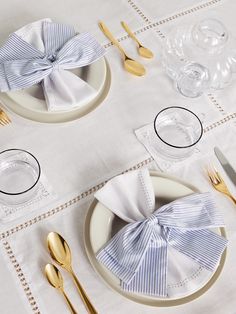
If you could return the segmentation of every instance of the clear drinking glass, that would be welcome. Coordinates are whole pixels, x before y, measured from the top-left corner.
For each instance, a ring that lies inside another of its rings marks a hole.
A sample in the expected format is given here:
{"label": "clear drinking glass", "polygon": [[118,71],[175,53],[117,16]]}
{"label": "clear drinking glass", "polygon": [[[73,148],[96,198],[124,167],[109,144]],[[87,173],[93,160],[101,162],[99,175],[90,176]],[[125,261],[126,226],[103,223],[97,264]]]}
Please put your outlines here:
{"label": "clear drinking glass", "polygon": [[204,92],[217,89],[221,89],[230,84],[236,73],[236,40],[227,30],[225,26],[219,21],[215,19],[205,19],[199,21],[195,24],[186,24],[172,29],[163,43],[162,56],[162,62],[167,73],[175,82],[179,91],[185,96],[190,97],[198,97]]}
{"label": "clear drinking glass", "polygon": [[221,49],[224,49],[225,45],[226,45],[229,38],[229,35],[227,30],[223,24],[218,20],[214,19],[205,19],[194,25],[194,26],[192,30],[192,36],[193,40],[197,46],[206,51],[211,53],[215,53],[215,52],[219,53]]}
{"label": "clear drinking glass", "polygon": [[208,69],[200,64],[199,64],[192,62],[187,63],[187,64],[180,68],[179,73],[179,74],[176,80],[176,84],[177,88],[182,95],[193,98],[198,97],[208,90],[210,86],[210,75]]}
{"label": "clear drinking glass", "polygon": [[30,153],[24,150],[18,149],[9,149],[0,153],[0,202],[7,205],[18,205],[30,200],[37,194],[38,188],[38,183],[40,178],[41,172],[40,164],[36,158]]}
{"label": "clear drinking glass", "polygon": [[203,128],[202,123],[195,113],[185,108],[176,106],[171,106],[173,107],[168,107],[160,111],[156,116],[154,122],[154,129],[157,136],[155,145],[157,146],[156,149],[158,151],[167,158],[176,161],[184,159],[192,154],[196,144],[199,142],[203,134]]}

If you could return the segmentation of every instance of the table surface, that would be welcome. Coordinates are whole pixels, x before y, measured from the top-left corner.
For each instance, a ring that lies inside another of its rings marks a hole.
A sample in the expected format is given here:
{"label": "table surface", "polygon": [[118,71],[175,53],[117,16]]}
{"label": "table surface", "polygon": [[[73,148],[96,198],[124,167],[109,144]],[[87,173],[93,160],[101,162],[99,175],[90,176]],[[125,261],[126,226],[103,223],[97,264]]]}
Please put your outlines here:
{"label": "table surface", "polygon": [[[187,99],[178,94],[161,66],[161,43],[168,35],[169,31],[178,25],[200,20],[205,17],[214,17],[222,20],[232,34],[236,36],[236,23],[235,16],[236,2],[232,0],[181,0],[177,1],[169,0],[91,0],[87,1],[77,0],[25,1],[10,0],[2,3],[1,12],[0,42],[3,43],[8,34],[28,23],[42,18],[49,17],[56,21],[74,25],[80,31],[91,31],[107,50],[107,58],[111,71],[111,85],[109,93],[101,105],[92,112],[80,119],[71,122],[53,125],[38,123],[24,119],[11,112],[12,125],[1,128],[0,144],[1,149],[18,148],[29,150],[39,159],[44,174],[58,196],[55,202],[44,207],[37,212],[26,213],[20,218],[8,223],[0,224],[0,276],[1,280],[0,291],[0,312],[4,314],[15,314],[36,313],[49,314],[53,313],[53,306],[49,307],[40,300],[40,296],[29,271],[29,264],[41,254],[36,252],[34,257],[30,256],[34,249],[29,250],[29,259],[20,250],[18,243],[26,242],[27,246],[35,244],[27,238],[28,233],[37,235],[48,229],[49,219],[56,224],[62,219],[71,223],[78,219],[78,226],[82,226],[87,208],[95,191],[108,179],[124,171],[145,166],[154,169],[159,168],[136,137],[133,130],[152,122],[157,112],[161,109],[170,105],[180,105],[198,112],[204,112],[206,119],[206,131],[224,127],[236,134],[235,81],[224,90],[211,92],[196,99]],[[213,313],[232,314],[236,313],[236,301],[234,297],[236,286],[233,276],[236,272],[232,265],[235,254],[229,244],[228,261],[218,282],[203,296],[189,304],[169,309],[156,309],[131,302],[109,290],[88,264],[84,251],[81,258],[85,273],[80,276],[88,290],[91,298],[101,314],[128,313],[132,310],[138,313],[191,313]],[[132,29],[138,31],[138,37],[155,52],[155,60],[142,60],[147,69],[147,75],[142,78],[137,78],[124,71],[119,53],[104,36],[99,29],[97,23],[103,19],[130,54],[137,57],[137,52],[134,44],[121,27],[120,21],[125,20]],[[229,201],[217,195],[216,197],[227,210],[226,224],[230,241],[236,238],[235,208]],[[202,183],[200,177],[191,177],[191,182],[200,188]],[[177,174],[186,180],[190,179],[185,170]],[[229,157],[234,158],[232,149],[225,147]],[[80,313],[85,313],[83,306],[79,303]],[[66,308],[59,313],[67,313]],[[54,210],[60,206],[60,210]]]}

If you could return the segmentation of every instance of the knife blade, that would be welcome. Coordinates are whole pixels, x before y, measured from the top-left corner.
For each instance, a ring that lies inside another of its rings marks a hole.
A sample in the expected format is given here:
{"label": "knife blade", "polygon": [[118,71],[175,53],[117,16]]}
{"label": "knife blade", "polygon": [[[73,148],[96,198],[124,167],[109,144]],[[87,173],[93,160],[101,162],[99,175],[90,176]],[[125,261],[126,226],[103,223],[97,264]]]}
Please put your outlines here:
{"label": "knife blade", "polygon": [[215,147],[214,150],[215,154],[217,158],[221,164],[224,170],[230,179],[233,183],[235,186],[236,184],[236,173],[235,171],[227,159],[222,152],[218,147]]}

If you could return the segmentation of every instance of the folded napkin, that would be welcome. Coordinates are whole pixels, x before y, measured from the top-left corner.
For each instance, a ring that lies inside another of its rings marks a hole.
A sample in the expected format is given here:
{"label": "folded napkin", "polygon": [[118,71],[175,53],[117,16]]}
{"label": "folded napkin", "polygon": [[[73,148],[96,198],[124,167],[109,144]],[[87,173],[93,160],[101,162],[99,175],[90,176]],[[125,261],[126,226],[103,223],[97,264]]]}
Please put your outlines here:
{"label": "folded napkin", "polygon": [[100,58],[105,55],[105,50],[95,39],[91,34],[87,33],[76,34],[75,30],[71,26],[55,23],[48,19],[44,19],[39,21],[32,23],[11,34],[6,42],[0,49],[0,91],[4,92],[24,89],[41,82],[42,84],[47,105],[49,110],[62,110],[77,106],[80,101],[89,99],[94,96],[96,91],[89,85],[79,77],[68,70],[89,65]]}
{"label": "folded napkin", "polygon": [[102,263],[120,279],[122,288],[126,291],[164,297],[168,296],[167,287],[167,277],[168,245],[194,260],[203,267],[211,271],[215,270],[219,263],[222,254],[227,244],[227,240],[219,235],[207,229],[224,225],[221,215],[217,212],[210,193],[199,193],[190,195],[172,202],[155,210],[155,196],[150,176],[147,168],[119,176],[112,179],[94,195],[98,200],[118,216],[129,223],[116,234],[98,253],[96,257]]}

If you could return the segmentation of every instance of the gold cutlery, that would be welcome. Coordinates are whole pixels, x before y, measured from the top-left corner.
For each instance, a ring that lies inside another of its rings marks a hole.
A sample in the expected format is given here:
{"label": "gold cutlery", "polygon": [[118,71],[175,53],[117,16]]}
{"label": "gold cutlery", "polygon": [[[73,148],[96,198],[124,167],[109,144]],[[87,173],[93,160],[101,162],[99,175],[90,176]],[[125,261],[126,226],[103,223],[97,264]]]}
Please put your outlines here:
{"label": "gold cutlery", "polygon": [[56,262],[62,267],[70,273],[78,290],[79,294],[87,309],[90,314],[97,314],[97,312],[92,304],[89,299],[86,293],[75,274],[72,268],[72,261],[71,252],[69,246],[65,240],[62,236],[55,232],[50,232],[48,235],[47,239],[47,243],[50,254],[54,261]]}
{"label": "gold cutlery", "polygon": [[127,24],[123,21],[121,23],[122,26],[129,35],[138,45],[138,52],[142,57],[149,58],[153,58],[153,52],[149,49],[143,46],[132,31],[131,30]]}
{"label": "gold cutlery", "polygon": [[218,191],[224,194],[230,198],[234,203],[235,204],[236,204],[236,200],[230,192],[226,184],[223,179],[220,175],[218,171],[214,168],[212,167],[208,167],[207,171],[208,175],[209,178],[213,187]]}
{"label": "gold cutlery", "polygon": [[63,283],[63,279],[61,274],[57,267],[52,264],[47,264],[45,267],[45,274],[48,281],[52,286],[61,292],[65,299],[69,307],[72,314],[77,314],[77,313],[74,308],[66,294],[64,290]]}
{"label": "gold cutlery", "polygon": [[119,49],[122,54],[124,58],[124,66],[127,71],[137,76],[143,76],[146,72],[146,71],[143,65],[127,56],[127,55],[122,47],[109,30],[103,22],[99,22],[99,25],[105,36]]}
{"label": "gold cutlery", "polygon": [[6,126],[5,125],[10,123],[11,121],[7,114],[0,108],[0,125]]}

